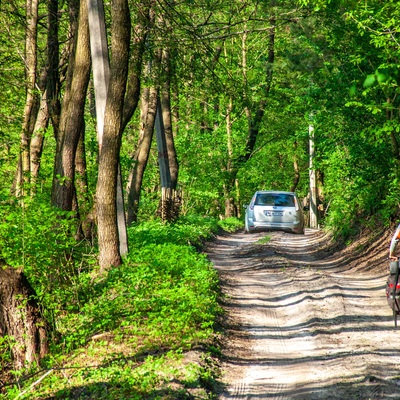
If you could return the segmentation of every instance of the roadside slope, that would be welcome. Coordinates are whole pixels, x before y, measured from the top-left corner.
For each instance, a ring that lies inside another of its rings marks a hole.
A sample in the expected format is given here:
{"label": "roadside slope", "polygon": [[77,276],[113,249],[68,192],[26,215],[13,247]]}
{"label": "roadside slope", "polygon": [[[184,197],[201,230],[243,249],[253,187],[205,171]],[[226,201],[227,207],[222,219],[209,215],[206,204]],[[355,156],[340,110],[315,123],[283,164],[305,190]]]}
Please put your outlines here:
{"label": "roadside slope", "polygon": [[256,242],[267,234],[244,235],[240,233],[220,237],[206,249],[210,259],[219,272],[225,296],[226,322],[227,331],[222,380],[225,387],[220,399],[347,399],[400,399],[400,330],[394,330],[391,310],[386,306],[385,287],[387,276],[387,249],[389,238],[385,237],[370,247],[362,240],[341,252],[333,252],[326,237],[321,232],[308,230],[304,236],[278,232],[268,233],[272,240],[264,245]]}

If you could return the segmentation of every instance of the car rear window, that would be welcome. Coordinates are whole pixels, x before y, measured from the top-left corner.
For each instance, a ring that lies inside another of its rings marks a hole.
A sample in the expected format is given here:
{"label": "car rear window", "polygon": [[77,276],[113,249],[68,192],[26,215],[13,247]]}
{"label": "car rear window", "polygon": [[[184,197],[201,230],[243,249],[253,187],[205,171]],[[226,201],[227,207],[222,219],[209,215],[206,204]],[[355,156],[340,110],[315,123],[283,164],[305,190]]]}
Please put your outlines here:
{"label": "car rear window", "polygon": [[294,195],[284,194],[263,194],[261,193],[257,195],[254,205],[276,206],[291,207],[295,207]]}

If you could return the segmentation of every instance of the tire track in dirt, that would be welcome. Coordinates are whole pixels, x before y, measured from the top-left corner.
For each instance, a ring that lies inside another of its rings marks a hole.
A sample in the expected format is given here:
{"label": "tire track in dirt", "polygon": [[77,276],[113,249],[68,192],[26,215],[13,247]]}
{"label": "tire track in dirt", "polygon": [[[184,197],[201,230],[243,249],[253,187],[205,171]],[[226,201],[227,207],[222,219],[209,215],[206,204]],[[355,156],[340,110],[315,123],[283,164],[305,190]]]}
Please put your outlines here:
{"label": "tire track in dirt", "polygon": [[208,256],[220,273],[227,314],[227,342],[222,372],[225,389],[219,398],[224,400],[243,399],[327,399],[331,400],[372,399],[400,399],[400,331],[394,331],[390,311],[383,296],[386,273],[379,264],[375,269],[347,254],[329,254],[324,235],[318,232],[308,230],[305,236],[275,232],[267,234],[273,239],[265,245],[256,243],[264,234],[247,235],[238,234],[221,237],[207,249]]}

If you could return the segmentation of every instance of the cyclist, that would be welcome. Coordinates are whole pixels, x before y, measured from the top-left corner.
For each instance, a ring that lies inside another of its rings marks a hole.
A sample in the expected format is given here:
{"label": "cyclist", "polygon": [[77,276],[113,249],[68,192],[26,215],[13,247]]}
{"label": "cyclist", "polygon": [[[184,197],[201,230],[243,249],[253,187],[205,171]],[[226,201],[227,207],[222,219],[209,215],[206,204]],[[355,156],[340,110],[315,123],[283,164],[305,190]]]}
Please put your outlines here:
{"label": "cyclist", "polygon": [[399,255],[395,255],[395,253],[398,243],[400,240],[400,223],[393,235],[392,239],[391,240],[389,252],[389,259],[397,261],[398,259],[399,261]]}

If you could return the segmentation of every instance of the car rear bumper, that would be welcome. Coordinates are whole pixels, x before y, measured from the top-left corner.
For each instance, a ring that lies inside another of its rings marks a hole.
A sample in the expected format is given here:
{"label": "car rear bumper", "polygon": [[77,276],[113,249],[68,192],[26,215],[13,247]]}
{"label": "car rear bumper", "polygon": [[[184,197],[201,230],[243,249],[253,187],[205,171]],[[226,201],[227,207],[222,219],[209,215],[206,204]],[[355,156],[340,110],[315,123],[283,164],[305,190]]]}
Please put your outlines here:
{"label": "car rear bumper", "polygon": [[250,232],[254,231],[258,231],[279,230],[288,231],[296,233],[301,233],[304,231],[304,227],[301,221],[290,222],[280,223],[267,222],[255,221],[248,221],[248,229]]}

